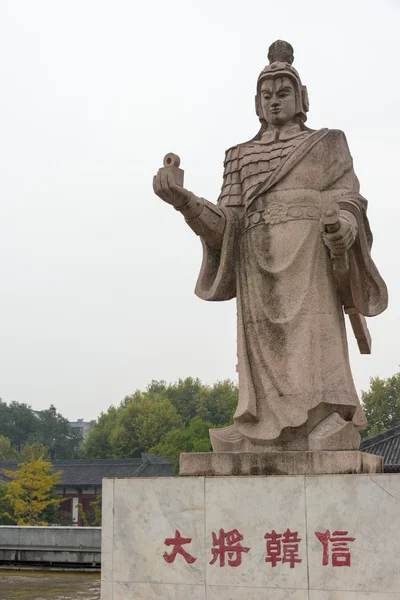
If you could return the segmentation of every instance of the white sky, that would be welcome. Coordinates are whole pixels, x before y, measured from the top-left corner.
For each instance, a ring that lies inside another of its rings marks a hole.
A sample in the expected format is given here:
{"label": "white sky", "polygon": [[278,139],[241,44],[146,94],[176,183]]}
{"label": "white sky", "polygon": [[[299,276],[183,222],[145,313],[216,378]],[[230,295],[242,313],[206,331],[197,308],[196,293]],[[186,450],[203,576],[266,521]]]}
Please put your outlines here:
{"label": "white sky", "polygon": [[311,96],[308,126],[338,128],[346,132],[363,194],[369,201],[369,214],[375,237],[373,257],[389,286],[390,307],[384,314],[369,321],[373,342],[373,356],[361,356],[351,339],[351,358],[357,389],[367,389],[371,375],[386,377],[397,371],[400,363],[400,292],[399,273],[400,213],[398,188],[400,128],[399,108],[400,2],[393,0],[277,1],[265,0],[147,0],[0,0],[0,164],[0,398],[30,403],[37,410],[53,404],[68,418],[96,418],[101,411],[154,379],[174,380],[194,375],[207,382],[236,377],[235,303],[205,303],[192,294],[201,260],[201,244],[177,213],[152,193],[152,178],[169,150],[180,155],[187,188],[214,202],[220,190],[224,150],[253,136],[259,128],[253,105],[256,79],[266,62],[267,48],[277,37],[291,42],[295,50],[295,64]]}

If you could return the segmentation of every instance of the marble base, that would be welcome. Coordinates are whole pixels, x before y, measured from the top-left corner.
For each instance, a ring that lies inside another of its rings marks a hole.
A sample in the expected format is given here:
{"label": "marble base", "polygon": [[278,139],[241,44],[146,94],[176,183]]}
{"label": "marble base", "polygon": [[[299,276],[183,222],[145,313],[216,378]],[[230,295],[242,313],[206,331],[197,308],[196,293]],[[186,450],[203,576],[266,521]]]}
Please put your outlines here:
{"label": "marble base", "polygon": [[287,451],[283,452],[231,453],[181,453],[180,458],[180,476],[198,476],[217,477],[221,476],[280,475],[311,475],[381,473],[383,469],[383,461],[382,457],[357,451]]}
{"label": "marble base", "polygon": [[353,475],[185,478],[105,479],[103,485],[102,568],[102,600],[242,600],[400,600],[400,474],[367,475]]}

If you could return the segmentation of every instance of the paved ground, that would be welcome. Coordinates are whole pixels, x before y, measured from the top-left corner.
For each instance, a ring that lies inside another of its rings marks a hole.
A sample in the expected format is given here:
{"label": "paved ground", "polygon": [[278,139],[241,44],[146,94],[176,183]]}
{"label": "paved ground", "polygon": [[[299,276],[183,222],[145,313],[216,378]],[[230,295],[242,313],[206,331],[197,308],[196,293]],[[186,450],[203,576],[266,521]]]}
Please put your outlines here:
{"label": "paved ground", "polygon": [[45,571],[6,571],[0,570],[0,600],[100,600],[100,573],[93,573],[55,572]]}

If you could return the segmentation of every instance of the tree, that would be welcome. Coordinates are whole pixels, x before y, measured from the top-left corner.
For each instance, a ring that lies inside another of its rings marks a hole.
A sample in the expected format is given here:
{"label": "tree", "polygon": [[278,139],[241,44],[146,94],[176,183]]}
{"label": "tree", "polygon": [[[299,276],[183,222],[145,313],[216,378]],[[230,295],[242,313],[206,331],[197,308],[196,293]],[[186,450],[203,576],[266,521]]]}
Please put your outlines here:
{"label": "tree", "polygon": [[17,459],[18,453],[11,443],[11,440],[3,435],[0,434],[0,461],[12,461]]}
{"label": "tree", "polygon": [[19,450],[11,444],[11,440],[0,434],[0,461],[14,461],[25,462],[30,460],[34,457],[37,458],[41,455],[48,459],[48,448],[39,443],[26,443],[21,446]]}
{"label": "tree", "polygon": [[81,433],[73,429],[68,420],[59,413],[52,404],[48,409],[41,411],[37,420],[36,432],[30,438],[50,449],[50,456],[52,460],[75,458],[82,441]]}
{"label": "tree", "polygon": [[[164,397],[168,398],[182,419],[183,425],[187,426],[190,422],[197,414],[200,395],[204,387],[200,380],[196,378],[189,377],[183,380],[179,379],[177,383],[166,386],[164,390],[158,392],[162,393]],[[151,394],[157,385],[159,387],[161,383],[165,384],[165,382],[157,382],[153,381],[147,389],[147,393]]]}
{"label": "tree", "polygon": [[[82,440],[80,432],[73,429],[68,420],[59,413],[53,405],[39,413],[35,413],[29,405],[13,402],[8,405],[0,399],[0,437],[9,438],[12,449],[18,454],[25,445],[39,444],[43,453],[44,447],[49,448],[49,452],[52,459],[59,459],[74,458],[78,456],[79,451]],[[2,449],[5,451],[5,443],[3,439],[0,445],[0,457]],[[7,451],[10,456],[13,452]],[[13,457],[18,460],[19,456]]]}
{"label": "tree", "polygon": [[167,432],[160,442],[151,449],[151,454],[156,454],[164,456],[170,460],[176,473],[179,473],[179,457],[182,452],[207,452],[211,451],[211,445],[209,435],[209,428],[213,426],[211,423],[204,422],[200,417],[195,417],[186,429],[174,429]]}
{"label": "tree", "polygon": [[85,457],[91,459],[101,459],[113,457],[112,436],[117,423],[118,413],[118,409],[111,405],[106,413],[102,413],[89,433],[83,444],[82,451]]}
{"label": "tree", "polygon": [[236,384],[229,380],[224,380],[226,381],[218,382],[211,387],[207,386],[203,386],[199,394],[197,410],[197,415],[207,422],[212,424],[216,427],[230,425],[233,421],[233,415],[236,409],[238,401],[238,390]]}
{"label": "tree", "polygon": [[89,513],[87,515],[84,511],[82,503],[77,504],[78,511],[78,515],[79,523],[83,526],[89,526],[94,527],[102,525],[102,496],[98,495],[95,500],[89,503],[90,509]]}
{"label": "tree", "polygon": [[211,386],[205,385],[197,378],[189,377],[183,380],[179,379],[177,383],[168,385],[163,381],[152,381],[146,390],[145,394],[150,398],[162,395],[164,397],[168,398],[180,416],[184,426],[187,426],[194,417],[199,416],[205,421],[209,422],[217,426],[231,424],[238,400],[238,392],[237,385],[229,380],[218,382]]}
{"label": "tree", "polygon": [[50,506],[59,504],[63,499],[51,497],[54,486],[59,482],[62,472],[52,473],[51,463],[45,461],[42,456],[20,464],[16,472],[9,471],[5,473],[13,478],[10,482],[6,484],[7,491],[5,495],[5,500],[9,502],[11,509],[4,514],[11,519],[18,525],[47,525],[47,523],[43,518],[43,514]]}
{"label": "tree", "polygon": [[12,519],[9,515],[10,511],[12,510],[9,502],[6,498],[7,490],[7,486],[3,484],[0,484],[0,525],[13,525],[14,523]]}
{"label": "tree", "polygon": [[26,404],[13,402],[8,405],[0,399],[0,434],[10,439],[12,443],[18,451],[24,443],[30,440],[37,429],[37,419],[31,407]]}
{"label": "tree", "polygon": [[125,404],[119,409],[116,426],[111,439],[113,457],[137,457],[143,452],[147,452],[154,446],[159,443],[164,435],[172,429],[181,427],[182,423],[181,419],[174,407],[168,399],[162,396],[150,397],[145,393],[140,399],[136,396],[130,399],[125,399]]}
{"label": "tree", "polygon": [[[138,457],[143,452],[147,452],[161,443],[165,435],[173,432],[175,449],[179,447],[178,438],[183,445],[181,452],[191,443],[187,441],[187,436],[192,437],[193,429],[186,431],[195,418],[200,418],[195,423],[203,422],[206,431],[211,427],[219,427],[231,424],[238,399],[237,385],[229,380],[218,382],[212,386],[205,385],[197,378],[188,377],[173,384],[168,384],[164,381],[152,381],[143,393],[138,390],[123,400],[118,407],[111,406],[106,413],[102,413],[83,445],[83,453],[88,458],[127,457]],[[207,444],[202,440],[201,447],[209,447],[208,432],[201,440],[208,439]],[[171,450],[173,455],[176,450]]]}
{"label": "tree", "polygon": [[400,371],[391,377],[384,379],[377,377],[370,379],[370,388],[367,392],[362,392],[362,399],[365,413],[368,423],[368,428],[361,432],[364,439],[385,431],[400,424]]}
{"label": "tree", "polygon": [[46,460],[50,459],[50,449],[42,444],[38,442],[34,442],[30,443],[25,443],[18,452],[17,459],[20,462],[28,462],[32,460],[37,458],[42,457]]}

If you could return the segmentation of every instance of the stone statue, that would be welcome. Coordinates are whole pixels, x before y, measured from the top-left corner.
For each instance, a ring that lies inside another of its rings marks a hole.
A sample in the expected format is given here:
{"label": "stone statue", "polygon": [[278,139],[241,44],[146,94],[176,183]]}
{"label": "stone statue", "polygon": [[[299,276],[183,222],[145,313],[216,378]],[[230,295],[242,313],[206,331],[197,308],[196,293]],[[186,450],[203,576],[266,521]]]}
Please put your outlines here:
{"label": "stone statue", "polygon": [[359,447],[359,432],[366,424],[350,370],[344,315],[348,313],[362,353],[370,352],[370,339],[364,316],[376,316],[387,308],[387,288],[370,256],[372,237],[366,213],[367,201],[359,194],[359,186],[344,133],[338,130],[312,130],[305,126],[309,106],[307,90],[293,66],[293,48],[287,42],[277,41],[269,49],[269,63],[257,80],[256,111],[262,126],[255,137],[228,150],[225,157],[223,183],[217,206],[183,188],[183,176],[177,156],[170,154],[153,181],[155,194],[183,214],[187,223],[203,242],[203,261],[196,288],[198,297],[210,301],[237,299],[239,400],[232,427],[210,431],[214,452],[245,452],[299,450],[353,450]]}

